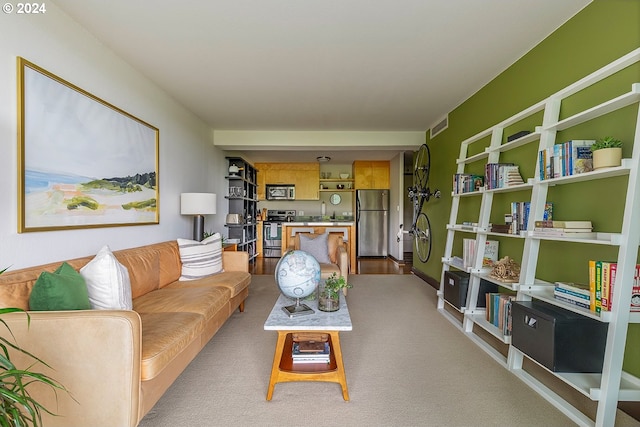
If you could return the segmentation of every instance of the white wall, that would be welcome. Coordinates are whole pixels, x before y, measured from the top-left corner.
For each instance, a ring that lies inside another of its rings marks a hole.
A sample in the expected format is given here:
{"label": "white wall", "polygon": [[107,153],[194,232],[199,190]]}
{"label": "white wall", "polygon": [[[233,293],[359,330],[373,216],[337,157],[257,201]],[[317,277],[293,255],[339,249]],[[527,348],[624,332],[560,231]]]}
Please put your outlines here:
{"label": "white wall", "polygon": [[404,184],[404,153],[402,152],[390,160],[390,194],[388,244],[388,251],[389,255],[398,260],[403,260],[403,248],[401,244],[397,239],[397,234],[403,221],[403,215],[404,211],[403,198],[406,194],[403,188]]}
{"label": "white wall", "polygon": [[[213,134],[208,126],[175,102],[156,86],[101,44],[88,32],[65,15],[49,1],[46,14],[35,16],[0,14],[0,145],[0,192],[2,199],[0,206],[0,269],[9,266],[13,269],[93,254],[107,243],[113,250],[184,237],[190,238],[192,234],[192,218],[179,215],[179,193],[184,192],[214,192],[218,194],[217,214],[206,219],[205,229],[224,232],[223,224],[227,206],[223,197],[226,184],[223,178],[227,167],[223,152],[212,145]],[[18,170],[16,56],[20,56],[160,129],[160,166],[159,170],[160,206],[160,225],[134,226],[43,232],[17,233],[17,189]]]}

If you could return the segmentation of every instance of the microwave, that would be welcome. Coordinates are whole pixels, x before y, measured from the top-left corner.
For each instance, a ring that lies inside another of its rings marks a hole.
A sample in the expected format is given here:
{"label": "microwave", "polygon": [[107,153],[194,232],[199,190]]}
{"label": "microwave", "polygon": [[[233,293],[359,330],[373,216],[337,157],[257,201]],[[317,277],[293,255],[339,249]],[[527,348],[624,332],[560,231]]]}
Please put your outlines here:
{"label": "microwave", "polygon": [[266,200],[295,200],[295,186],[292,184],[286,184],[272,185],[266,184]]}

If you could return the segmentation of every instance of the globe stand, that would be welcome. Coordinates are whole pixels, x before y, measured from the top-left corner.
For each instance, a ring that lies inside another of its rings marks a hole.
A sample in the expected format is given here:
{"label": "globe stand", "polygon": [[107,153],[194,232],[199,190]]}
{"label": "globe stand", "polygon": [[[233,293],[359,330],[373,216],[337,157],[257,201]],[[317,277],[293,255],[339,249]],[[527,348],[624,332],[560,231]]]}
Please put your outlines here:
{"label": "globe stand", "polygon": [[300,304],[300,298],[296,298],[296,304],[282,307],[283,311],[291,318],[303,315],[312,314],[314,313],[314,310],[305,304]]}

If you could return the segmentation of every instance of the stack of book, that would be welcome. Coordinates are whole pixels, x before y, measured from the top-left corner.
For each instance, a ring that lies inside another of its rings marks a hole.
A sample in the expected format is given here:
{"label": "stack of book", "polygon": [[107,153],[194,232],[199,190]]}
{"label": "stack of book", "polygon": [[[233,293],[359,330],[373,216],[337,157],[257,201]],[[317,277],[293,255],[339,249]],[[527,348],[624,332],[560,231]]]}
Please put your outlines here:
{"label": "stack of book", "polygon": [[579,220],[569,221],[559,221],[553,220],[549,221],[542,220],[544,221],[535,221],[535,226],[533,232],[533,236],[548,237],[581,238],[588,239],[596,239],[596,233],[592,231],[592,225],[591,221],[583,221]]}
{"label": "stack of book", "polygon": [[328,341],[323,342],[321,341],[293,341],[292,354],[293,363],[330,363],[330,346]]}
{"label": "stack of book", "polygon": [[499,233],[510,234],[511,230],[511,224],[491,224],[490,231],[495,233]]}
{"label": "stack of book", "polygon": [[484,181],[487,189],[503,188],[524,183],[519,171],[519,166],[515,165],[512,163],[487,163],[485,166],[485,174]]}
{"label": "stack of book", "polygon": [[589,285],[585,285],[569,282],[555,282],[554,294],[554,298],[561,301],[583,308],[591,309],[592,304],[596,301],[592,301]]}

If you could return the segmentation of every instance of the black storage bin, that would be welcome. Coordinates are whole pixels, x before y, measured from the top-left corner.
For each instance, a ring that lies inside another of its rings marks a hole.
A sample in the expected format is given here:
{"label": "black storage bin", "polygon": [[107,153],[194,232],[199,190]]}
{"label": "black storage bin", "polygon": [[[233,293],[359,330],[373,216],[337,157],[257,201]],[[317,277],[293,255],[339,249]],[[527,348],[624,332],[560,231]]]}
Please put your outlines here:
{"label": "black storage bin", "polygon": [[512,345],[552,371],[561,372],[602,373],[607,331],[607,324],[541,301],[532,301],[514,301],[512,307]]}
{"label": "black storage bin", "polygon": [[[459,271],[446,271],[445,273],[444,298],[449,302],[459,309],[465,308],[466,304],[470,273]],[[479,288],[478,297],[476,307],[486,307],[486,300],[485,293],[498,292],[498,286],[485,280],[481,280]]]}

